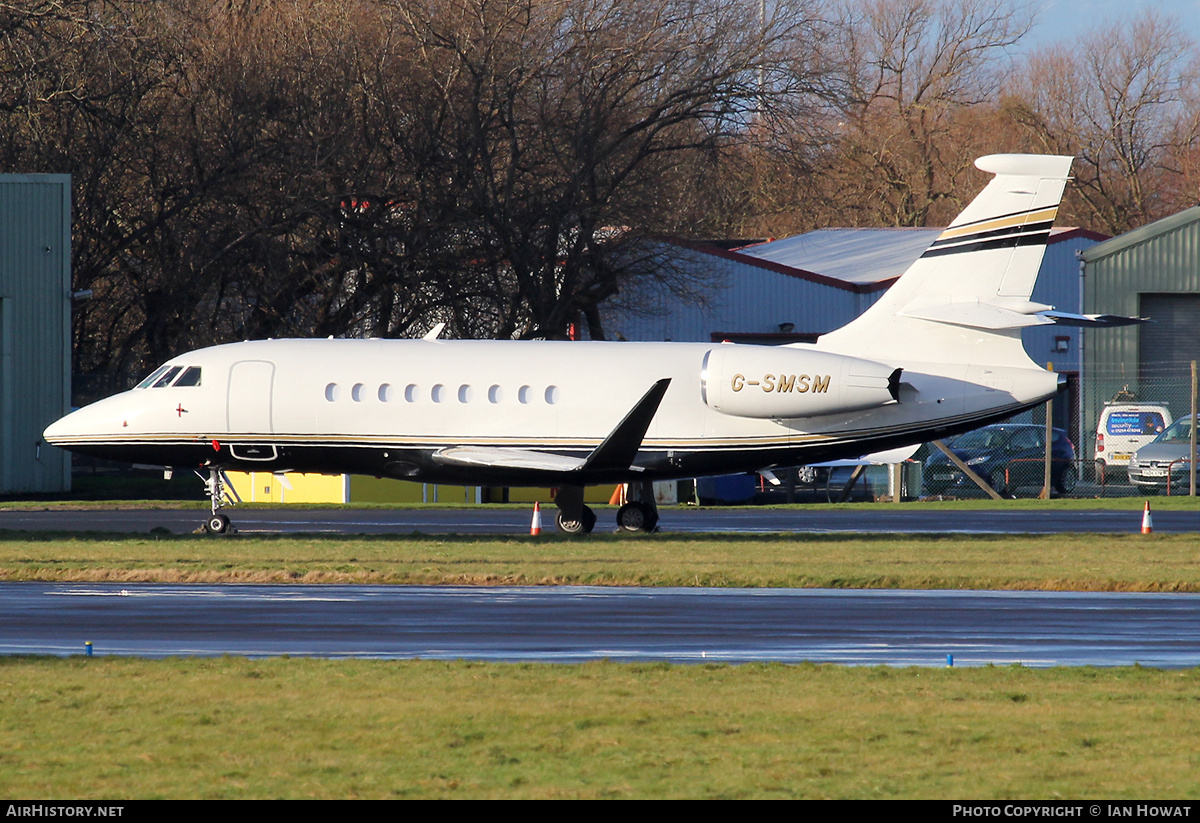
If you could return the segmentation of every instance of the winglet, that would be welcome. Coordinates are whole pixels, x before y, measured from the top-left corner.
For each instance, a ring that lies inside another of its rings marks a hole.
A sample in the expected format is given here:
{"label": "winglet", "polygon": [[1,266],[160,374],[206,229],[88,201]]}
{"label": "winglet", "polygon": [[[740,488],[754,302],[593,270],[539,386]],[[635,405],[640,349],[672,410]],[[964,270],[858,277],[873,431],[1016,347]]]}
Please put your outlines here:
{"label": "winglet", "polygon": [[588,457],[579,469],[584,472],[595,470],[625,470],[631,467],[651,422],[672,379],[664,378],[656,382],[596,449]]}

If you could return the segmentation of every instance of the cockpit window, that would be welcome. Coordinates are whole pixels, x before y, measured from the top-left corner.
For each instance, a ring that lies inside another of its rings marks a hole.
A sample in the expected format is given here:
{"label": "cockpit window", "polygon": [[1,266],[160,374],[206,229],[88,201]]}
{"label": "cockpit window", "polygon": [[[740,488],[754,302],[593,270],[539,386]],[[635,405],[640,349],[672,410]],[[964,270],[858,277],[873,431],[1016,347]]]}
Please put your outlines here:
{"label": "cockpit window", "polygon": [[173,385],[177,387],[192,387],[201,385],[201,379],[202,371],[201,367],[188,367],[165,365],[160,367],[135,387],[136,389],[157,388]]}
{"label": "cockpit window", "polygon": [[135,387],[138,389],[145,389],[156,383],[159,379],[170,367],[165,365],[155,370],[155,371]]}
{"label": "cockpit window", "polygon": [[169,385],[182,369],[183,368],[179,366],[172,367],[153,384],[153,388],[157,388]]}
{"label": "cockpit window", "polygon": [[201,367],[188,367],[173,385],[176,387],[186,387],[199,386],[201,383]]}

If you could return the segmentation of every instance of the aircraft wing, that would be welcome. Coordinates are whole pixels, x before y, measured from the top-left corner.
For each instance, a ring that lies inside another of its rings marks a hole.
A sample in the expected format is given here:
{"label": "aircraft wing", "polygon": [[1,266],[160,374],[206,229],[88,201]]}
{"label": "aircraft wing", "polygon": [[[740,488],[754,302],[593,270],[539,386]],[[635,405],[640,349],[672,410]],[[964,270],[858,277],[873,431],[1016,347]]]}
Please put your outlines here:
{"label": "aircraft wing", "polygon": [[439,464],[466,467],[501,468],[558,472],[578,471],[585,463],[584,459],[531,450],[500,447],[474,446],[461,446],[441,449],[433,453],[432,458]]}
{"label": "aircraft wing", "polygon": [[821,467],[838,467],[868,465],[877,465],[899,463],[906,461],[919,449],[921,444],[910,445],[865,455],[858,459],[847,459],[821,462],[807,465]]}

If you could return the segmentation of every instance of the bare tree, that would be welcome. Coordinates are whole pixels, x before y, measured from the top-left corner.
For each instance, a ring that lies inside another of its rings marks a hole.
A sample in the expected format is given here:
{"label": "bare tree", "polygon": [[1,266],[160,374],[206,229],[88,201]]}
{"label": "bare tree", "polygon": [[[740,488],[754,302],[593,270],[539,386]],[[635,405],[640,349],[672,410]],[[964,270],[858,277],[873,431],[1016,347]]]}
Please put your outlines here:
{"label": "bare tree", "polygon": [[827,44],[840,58],[847,81],[846,104],[837,111],[829,153],[820,181],[831,219],[854,225],[920,226],[943,221],[960,208],[959,195],[973,160],[992,136],[977,134],[971,127],[973,114],[996,99],[1009,63],[1010,51],[1027,32],[1033,20],[1028,6],[995,0],[872,0],[840,6],[838,35]]}
{"label": "bare tree", "polygon": [[692,153],[715,150],[749,132],[755,117],[775,103],[812,92],[812,79],[794,71],[793,55],[816,23],[812,7],[804,1],[771,3],[759,26],[745,26],[746,4],[732,0],[662,0],[633,4],[596,0],[410,0],[393,6],[409,60],[402,78],[430,91],[420,104],[435,117],[404,110],[414,92],[380,84],[378,95],[392,113],[399,149],[419,149],[443,182],[455,189],[461,220],[444,244],[471,248],[472,281],[496,292],[477,296],[490,304],[491,336],[558,336],[582,314],[595,318],[594,307],[619,289],[622,278],[636,274],[630,263],[648,256],[624,252],[626,245],[665,222],[675,170]]}
{"label": "bare tree", "polygon": [[1012,116],[1025,127],[1039,149],[1056,153],[1076,155],[1076,185],[1066,205],[1081,223],[1115,235],[1183,206],[1168,194],[1179,191],[1178,181],[1197,142],[1197,108],[1193,90],[1197,79],[1196,52],[1176,21],[1148,10],[1130,24],[1103,24],[1072,46],[1058,44],[1032,55],[1024,79],[1007,105]]}

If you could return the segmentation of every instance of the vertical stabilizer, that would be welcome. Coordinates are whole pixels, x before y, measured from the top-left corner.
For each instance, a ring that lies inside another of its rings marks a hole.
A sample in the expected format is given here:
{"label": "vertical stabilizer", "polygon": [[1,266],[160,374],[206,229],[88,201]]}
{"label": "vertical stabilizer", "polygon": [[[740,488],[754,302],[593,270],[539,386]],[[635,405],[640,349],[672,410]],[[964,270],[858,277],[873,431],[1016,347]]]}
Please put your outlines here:
{"label": "vertical stabilizer", "polygon": [[1071,167],[1071,156],[989,155],[976,161],[977,167],[996,176],[875,305],[851,323],[820,338],[817,346],[846,354],[898,357],[933,362],[969,361],[999,365],[1025,365],[1029,363],[1020,345],[1020,327],[1047,322],[1035,316],[1036,311],[1049,308],[1028,302]]}

